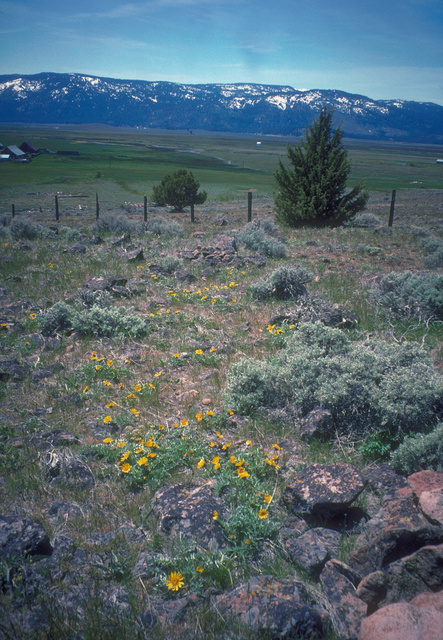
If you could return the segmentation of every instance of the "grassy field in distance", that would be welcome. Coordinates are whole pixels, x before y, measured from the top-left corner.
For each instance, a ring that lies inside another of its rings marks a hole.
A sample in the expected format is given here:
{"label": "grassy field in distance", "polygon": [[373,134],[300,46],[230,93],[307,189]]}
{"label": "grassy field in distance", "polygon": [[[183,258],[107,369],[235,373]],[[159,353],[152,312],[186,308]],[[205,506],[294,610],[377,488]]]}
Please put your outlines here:
{"label": "grassy field in distance", "polygon": [[[48,206],[47,197],[53,198],[55,192],[81,192],[91,197],[97,192],[106,206],[119,206],[127,201],[138,202],[147,194],[149,200],[153,185],[158,183],[163,176],[179,168],[186,168],[192,170],[211,201],[225,201],[245,198],[249,189],[255,190],[257,196],[272,196],[275,188],[274,172],[279,158],[286,160],[286,144],[296,144],[298,140],[279,136],[239,135],[200,132],[115,129],[109,128],[92,129],[12,127],[4,125],[0,130],[2,144],[20,144],[24,140],[28,140],[38,147],[53,152],[36,157],[30,164],[4,163],[0,165],[0,186],[3,206],[9,211],[11,201],[22,207],[30,206],[28,194],[38,194],[38,206]],[[440,147],[421,145],[406,145],[345,140],[352,166],[349,186],[362,179],[368,189],[388,192],[393,189],[417,188],[436,189],[443,187],[443,168],[435,162],[442,154]],[[56,151],[76,151],[78,156],[58,156]]]}

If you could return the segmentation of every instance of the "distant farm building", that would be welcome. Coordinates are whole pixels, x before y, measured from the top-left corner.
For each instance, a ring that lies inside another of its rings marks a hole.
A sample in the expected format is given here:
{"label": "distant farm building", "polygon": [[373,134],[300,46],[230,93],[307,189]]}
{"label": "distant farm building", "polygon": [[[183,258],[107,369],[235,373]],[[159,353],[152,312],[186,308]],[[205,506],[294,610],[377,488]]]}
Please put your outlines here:
{"label": "distant farm building", "polygon": [[0,162],[3,162],[10,161],[10,155],[8,154],[1,153],[0,156]]}
{"label": "distant farm building", "polygon": [[436,163],[439,164],[443,164],[443,157],[441,160],[440,158],[436,160]]}
{"label": "distant farm building", "polygon": [[20,148],[15,145],[11,145],[6,147],[5,146],[4,153],[9,155],[11,159],[17,162],[29,162],[29,160],[26,153],[21,150]]}
{"label": "distant farm building", "polygon": [[38,155],[41,151],[31,143],[29,141],[25,141],[20,145],[19,149],[25,153],[25,154]]}

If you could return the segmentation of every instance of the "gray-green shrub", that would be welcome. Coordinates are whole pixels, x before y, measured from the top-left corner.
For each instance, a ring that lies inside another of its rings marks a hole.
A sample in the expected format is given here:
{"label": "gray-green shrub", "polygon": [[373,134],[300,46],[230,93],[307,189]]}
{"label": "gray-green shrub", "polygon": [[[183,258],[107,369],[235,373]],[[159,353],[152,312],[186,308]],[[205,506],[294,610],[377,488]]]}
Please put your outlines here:
{"label": "gray-green shrub", "polygon": [[431,268],[439,268],[443,267],[443,240],[437,237],[433,236],[429,236],[422,241],[422,245],[424,249],[429,255],[426,256],[424,262],[426,267]]}
{"label": "gray-green shrub", "polygon": [[396,273],[392,272],[382,277],[372,286],[372,296],[376,303],[393,315],[399,317],[412,317],[426,320],[432,317],[438,320],[443,319],[443,275],[425,274],[418,274],[408,271]]}
{"label": "gray-green shrub", "polygon": [[392,465],[398,471],[406,475],[425,469],[443,472],[443,422],[441,422],[429,433],[406,437],[402,443],[391,455]]}
{"label": "gray-green shrub", "polygon": [[271,258],[282,258],[286,257],[286,248],[284,244],[275,238],[267,236],[264,230],[256,223],[250,223],[246,225],[238,232],[236,237],[238,241],[242,243],[249,249]]}
{"label": "gray-green shrub", "polygon": [[292,267],[281,267],[276,270],[269,276],[267,280],[261,280],[256,283],[252,284],[249,288],[253,298],[260,300],[265,300],[270,298],[274,298],[280,300],[287,300],[291,299],[295,300],[307,294],[305,284],[313,279],[313,275],[308,271],[302,267],[297,265]]}
{"label": "gray-green shrub", "polygon": [[9,229],[12,236],[15,240],[21,239],[34,240],[32,239],[55,237],[55,232],[45,225],[21,217],[17,217],[12,220]]}
{"label": "gray-green shrub", "polygon": [[159,216],[154,216],[156,217],[149,218],[144,225],[145,230],[155,235],[160,236],[170,237],[179,236],[183,234],[183,229],[178,223],[173,220],[167,220]]}
{"label": "gray-green shrub", "polygon": [[120,235],[123,234],[129,234],[138,235],[143,233],[143,222],[133,222],[123,215],[107,214],[103,214],[94,224],[92,228],[93,233],[108,232]]}
{"label": "gray-green shrub", "polygon": [[72,306],[61,300],[42,313],[39,317],[39,327],[43,335],[53,335],[57,333],[68,333],[75,332],[81,336],[91,335],[101,337],[114,337],[120,334],[137,340],[151,331],[150,322],[142,316],[134,313],[132,309],[128,310],[122,307],[103,307],[96,304],[86,310],[78,311]]}
{"label": "gray-green shrub", "polygon": [[284,347],[275,356],[264,362],[246,358],[233,365],[228,375],[226,387],[226,406],[240,414],[253,414],[262,408],[275,408],[289,405],[299,410],[303,416],[315,408],[321,407],[332,412],[334,431],[364,437],[383,428],[398,438],[409,432],[417,432],[435,425],[443,414],[443,378],[434,370],[431,359],[425,350],[413,343],[398,344],[372,340],[353,342],[341,330],[328,327],[318,322],[303,324],[289,336]]}
{"label": "gray-green shrub", "polygon": [[371,213],[363,213],[359,215],[349,221],[344,223],[344,226],[350,227],[367,228],[373,228],[381,226],[381,222],[379,218],[375,215]]}

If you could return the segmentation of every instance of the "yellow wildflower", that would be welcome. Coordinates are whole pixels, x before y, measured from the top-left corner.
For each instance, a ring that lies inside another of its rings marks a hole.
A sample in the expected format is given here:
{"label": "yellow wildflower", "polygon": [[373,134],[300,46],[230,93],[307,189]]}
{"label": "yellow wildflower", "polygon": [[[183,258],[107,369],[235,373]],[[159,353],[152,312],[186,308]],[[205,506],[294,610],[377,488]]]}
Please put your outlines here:
{"label": "yellow wildflower", "polygon": [[103,420],[104,424],[108,424],[112,422],[112,417],[110,416],[105,416],[105,418]]}
{"label": "yellow wildflower", "polygon": [[258,514],[259,519],[266,519],[268,516],[268,511],[265,509],[261,509]]}
{"label": "yellow wildflower", "polygon": [[113,408],[111,407],[115,406],[115,402],[111,401],[106,405],[106,408]]}
{"label": "yellow wildflower", "polygon": [[128,399],[132,399],[131,400],[136,398],[136,397],[132,392],[128,394],[127,397]]}
{"label": "yellow wildflower", "polygon": [[268,504],[270,504],[272,500],[272,496],[268,494],[265,494],[264,497],[264,501]]}
{"label": "yellow wildflower", "polygon": [[172,571],[169,575],[166,580],[166,585],[168,589],[174,591],[178,591],[184,585],[184,581],[183,577],[181,573],[176,571]]}
{"label": "yellow wildflower", "polygon": [[212,516],[212,518],[213,520],[217,520],[219,516],[218,512],[215,510],[214,510]]}
{"label": "yellow wildflower", "polygon": [[203,415],[202,412],[198,412],[195,417],[196,417],[197,421],[199,421],[199,422],[203,419]]}
{"label": "yellow wildflower", "polygon": [[183,419],[180,421],[180,425],[183,427],[184,427],[188,425],[188,421],[187,419]]}
{"label": "yellow wildflower", "polygon": [[199,355],[203,354],[203,353],[202,349],[197,349],[196,351],[195,349],[195,354]]}
{"label": "yellow wildflower", "polygon": [[111,367],[113,364],[113,360],[109,359],[107,361],[107,366]]}
{"label": "yellow wildflower", "polygon": [[132,466],[128,463],[126,462],[122,465],[121,465],[120,469],[123,473],[127,473],[131,470]]}
{"label": "yellow wildflower", "polygon": [[105,444],[109,444],[113,442],[113,439],[109,437],[106,438],[102,440]]}
{"label": "yellow wildflower", "polygon": [[137,462],[138,465],[142,466],[147,465],[148,460],[147,457],[143,456],[145,457],[140,458]]}
{"label": "yellow wildflower", "polygon": [[203,467],[205,463],[205,459],[203,457],[197,464],[197,468],[199,469]]}
{"label": "yellow wildflower", "polygon": [[140,392],[142,390],[142,386],[140,384],[136,384],[134,387],[134,392]]}

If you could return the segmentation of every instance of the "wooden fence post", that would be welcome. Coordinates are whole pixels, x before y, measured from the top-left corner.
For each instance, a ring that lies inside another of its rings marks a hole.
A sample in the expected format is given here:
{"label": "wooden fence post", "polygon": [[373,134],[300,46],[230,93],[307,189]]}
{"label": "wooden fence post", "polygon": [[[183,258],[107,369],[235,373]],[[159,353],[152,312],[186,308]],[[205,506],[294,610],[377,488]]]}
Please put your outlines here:
{"label": "wooden fence post", "polygon": [[395,206],[396,193],[396,189],[392,191],[391,199],[390,212],[388,226],[391,227],[393,226],[393,222]]}
{"label": "wooden fence post", "polygon": [[12,218],[16,217],[15,216],[15,204],[12,204]]}
{"label": "wooden fence post", "polygon": [[99,206],[98,193],[96,193],[96,219],[99,219]]}
{"label": "wooden fence post", "polygon": [[194,211],[194,197],[192,193],[190,197],[191,215],[191,223],[193,223],[195,222]]}
{"label": "wooden fence post", "polygon": [[248,222],[251,222],[252,218],[252,191],[248,191]]}
{"label": "wooden fence post", "polygon": [[55,199],[55,213],[56,221],[59,221],[59,204],[58,197],[56,194]]}
{"label": "wooden fence post", "polygon": [[144,199],[144,222],[147,222],[147,197],[145,194]]}

